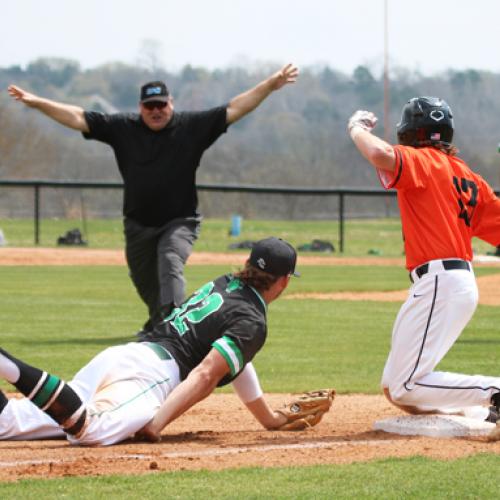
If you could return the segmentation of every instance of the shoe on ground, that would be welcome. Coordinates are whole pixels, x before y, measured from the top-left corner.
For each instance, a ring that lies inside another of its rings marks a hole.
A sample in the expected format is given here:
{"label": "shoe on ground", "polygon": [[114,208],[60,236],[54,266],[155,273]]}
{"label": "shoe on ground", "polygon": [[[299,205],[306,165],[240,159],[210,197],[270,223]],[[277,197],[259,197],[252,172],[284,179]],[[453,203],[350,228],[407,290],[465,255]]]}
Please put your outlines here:
{"label": "shoe on ground", "polygon": [[491,399],[492,407],[490,407],[490,416],[491,414],[491,409],[494,408],[497,414],[496,426],[489,435],[488,438],[489,441],[500,441],[500,393],[495,393]]}
{"label": "shoe on ground", "polygon": [[500,392],[495,394],[494,394],[491,399],[491,404],[496,407],[497,410],[500,414]]}
{"label": "shoe on ground", "polygon": [[500,441],[500,421],[497,421],[495,429],[494,428],[488,436],[488,441],[493,442]]}
{"label": "shoe on ground", "polygon": [[499,411],[496,406],[493,406],[493,405],[489,407],[489,412],[488,417],[484,420],[487,422],[493,423],[497,423],[500,419],[500,415]]}
{"label": "shoe on ground", "polygon": [[8,403],[8,399],[3,392],[3,391],[0,390],[0,414]]}

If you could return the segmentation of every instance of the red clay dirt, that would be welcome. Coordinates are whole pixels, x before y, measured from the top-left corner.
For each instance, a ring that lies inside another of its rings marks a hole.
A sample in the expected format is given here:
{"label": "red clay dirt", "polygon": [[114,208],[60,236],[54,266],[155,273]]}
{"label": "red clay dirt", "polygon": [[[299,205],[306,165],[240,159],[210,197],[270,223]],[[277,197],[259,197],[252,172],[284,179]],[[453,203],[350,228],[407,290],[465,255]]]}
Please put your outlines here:
{"label": "red clay dirt", "polygon": [[[269,467],[322,464],[340,464],[392,457],[423,455],[437,459],[448,460],[484,452],[500,454],[500,442],[487,442],[486,438],[439,439],[422,437],[400,436],[372,430],[374,420],[399,415],[399,411],[392,407],[381,395],[338,395],[330,411],[316,427],[304,431],[294,432],[264,431],[233,394],[213,394],[170,425],[164,432],[162,442],[157,444],[133,442],[102,448],[88,448],[69,446],[65,440],[21,442],[0,442],[0,481],[13,480],[30,477],[51,478],[66,476],[155,473],[161,471],[194,470],[203,469],[214,470],[252,466]],[[267,399],[276,409],[289,399],[292,395],[270,394]]]}
{"label": "red clay dirt", "polygon": [[[38,247],[32,248],[0,247],[0,265],[125,265],[125,258],[123,250],[79,248],[48,248]],[[351,258],[311,255],[302,256],[298,257],[298,265],[360,265],[364,264],[377,265],[404,265],[404,259],[399,258],[385,259],[375,257],[357,258]],[[214,264],[242,265],[247,257],[248,253],[222,253],[194,252],[189,259],[189,265]]]}
{"label": "red clay dirt", "polygon": [[[215,393],[182,416],[164,431],[162,442],[158,444],[131,442],[104,448],[88,448],[69,446],[65,440],[22,442],[0,442],[0,481],[12,481],[29,477],[51,478],[67,476],[156,473],[162,471],[207,469],[212,470],[250,466],[270,467],[300,465],[347,463],[392,457],[404,457],[418,455],[447,460],[485,452],[500,454],[500,442],[488,442],[486,438],[441,439],[421,437],[400,436],[372,430],[373,422],[380,419],[401,415],[400,411],[389,404],[382,395],[337,395],[331,410],[317,427],[298,432],[264,431],[234,395]],[[123,251],[79,249],[24,249],[0,248],[0,265],[98,265],[124,265]],[[300,265],[317,264],[352,265],[369,263],[373,265],[403,265],[402,259],[346,259],[335,257],[301,257],[299,261]],[[323,299],[380,300],[404,300],[406,291],[378,294],[355,294],[307,295]],[[478,278],[482,300],[493,305],[499,305],[500,275]],[[214,255],[194,252],[189,264],[216,263],[239,265],[243,263],[245,255],[233,254]],[[267,399],[276,409],[293,396],[282,394],[270,394]]]}

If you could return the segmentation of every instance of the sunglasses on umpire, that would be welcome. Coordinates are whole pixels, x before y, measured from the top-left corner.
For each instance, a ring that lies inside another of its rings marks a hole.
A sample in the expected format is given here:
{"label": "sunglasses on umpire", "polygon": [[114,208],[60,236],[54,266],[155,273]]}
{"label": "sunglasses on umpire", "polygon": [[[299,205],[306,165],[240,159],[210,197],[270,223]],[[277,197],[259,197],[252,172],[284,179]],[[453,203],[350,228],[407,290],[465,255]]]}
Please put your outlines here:
{"label": "sunglasses on umpire", "polygon": [[150,102],[146,102],[142,103],[142,106],[147,109],[147,110],[152,111],[155,109],[161,109],[159,110],[166,108],[168,104],[167,102],[157,101],[148,101]]}

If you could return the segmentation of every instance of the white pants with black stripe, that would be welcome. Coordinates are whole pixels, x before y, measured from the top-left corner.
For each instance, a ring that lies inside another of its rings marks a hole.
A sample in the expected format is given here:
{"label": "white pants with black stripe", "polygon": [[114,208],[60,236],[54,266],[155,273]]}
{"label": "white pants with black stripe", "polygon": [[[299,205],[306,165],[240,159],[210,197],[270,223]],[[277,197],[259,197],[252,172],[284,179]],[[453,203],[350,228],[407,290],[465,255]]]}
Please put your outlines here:
{"label": "white pants with black stripe", "polygon": [[[74,444],[91,445],[110,445],[131,437],[148,422],[152,419],[159,407],[171,391],[179,382],[179,370],[176,362],[172,359],[162,359],[146,344],[136,342],[108,348],[98,354],[78,372],[69,384],[81,398],[87,409],[87,424],[78,439],[68,435],[68,440]],[[30,440],[66,436],[58,424],[26,398],[21,399],[11,399],[0,415],[0,440]]]}
{"label": "white pants with black stripe", "polygon": [[413,406],[422,411],[441,410],[453,412],[473,406],[489,404],[492,395],[500,391],[500,377],[433,371],[455,342],[473,315],[478,301],[478,291],[473,271],[460,269],[444,270],[441,261],[430,261],[429,271],[420,278],[413,275],[415,281],[409,291],[408,298],[401,308],[393,328],[391,350],[384,369],[381,386],[388,389],[394,402],[402,405]]}

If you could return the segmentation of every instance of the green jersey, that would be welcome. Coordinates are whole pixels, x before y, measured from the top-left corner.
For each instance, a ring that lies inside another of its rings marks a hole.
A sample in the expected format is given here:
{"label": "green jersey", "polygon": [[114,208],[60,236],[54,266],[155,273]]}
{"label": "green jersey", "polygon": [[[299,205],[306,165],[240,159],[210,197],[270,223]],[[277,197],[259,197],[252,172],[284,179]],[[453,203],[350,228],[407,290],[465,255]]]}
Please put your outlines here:
{"label": "green jersey", "polygon": [[267,336],[266,313],[266,303],[257,291],[231,275],[224,275],[211,282],[207,283],[200,288],[179,307],[174,310],[154,331],[150,341],[157,342],[167,350],[179,364],[181,380],[185,379],[191,370],[201,363],[201,362],[213,347],[225,358],[231,372],[219,382],[219,386],[227,384],[234,379],[262,347]]}

